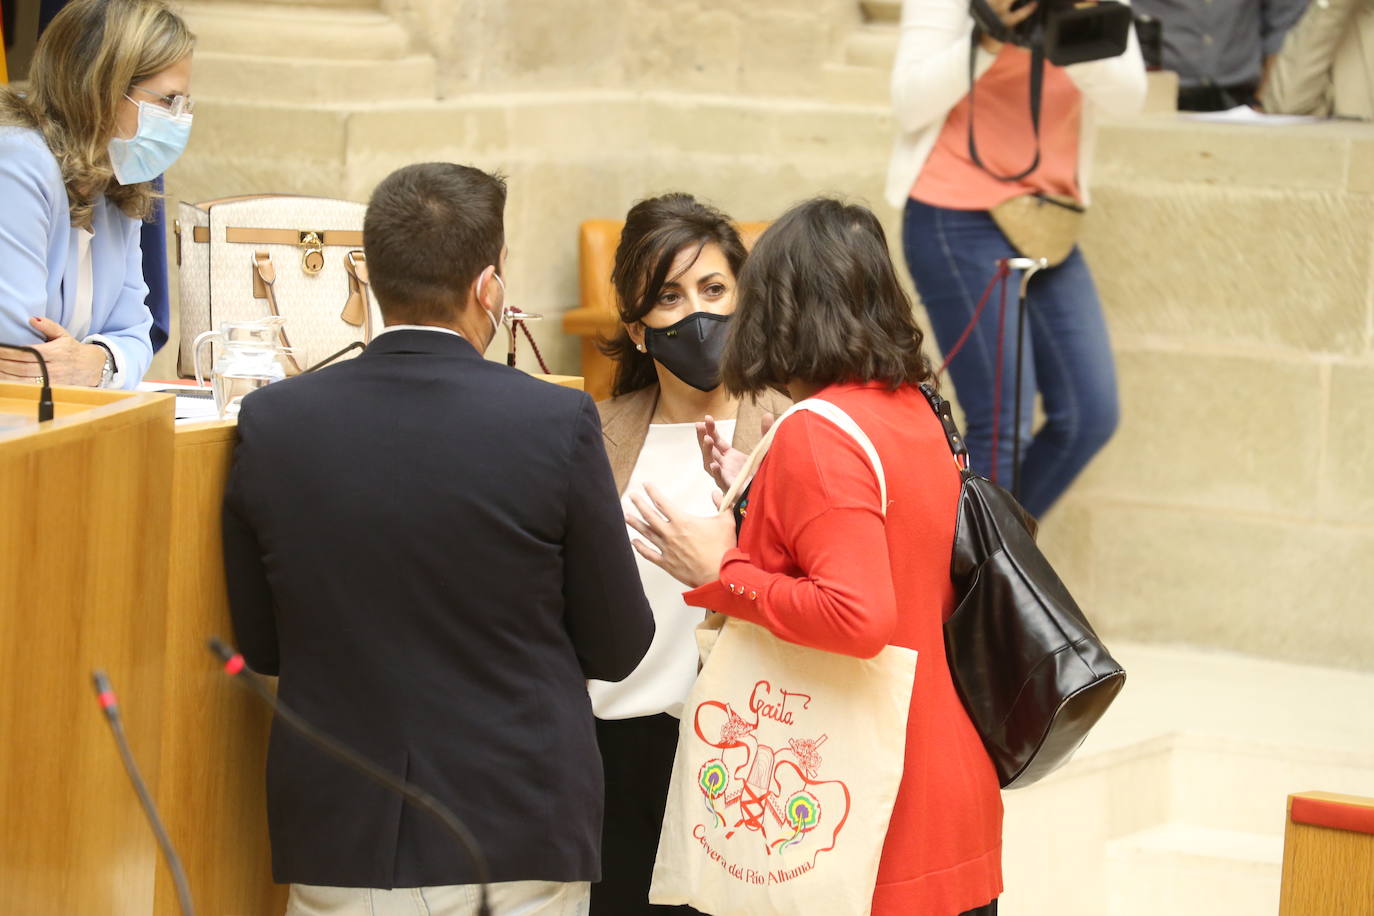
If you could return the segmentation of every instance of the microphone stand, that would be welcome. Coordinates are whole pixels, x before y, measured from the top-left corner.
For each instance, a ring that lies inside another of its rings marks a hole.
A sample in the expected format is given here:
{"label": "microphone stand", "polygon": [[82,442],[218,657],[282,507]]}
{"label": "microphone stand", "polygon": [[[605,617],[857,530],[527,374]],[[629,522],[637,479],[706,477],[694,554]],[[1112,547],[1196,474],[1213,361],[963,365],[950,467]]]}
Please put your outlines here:
{"label": "microphone stand", "polygon": [[487,885],[491,883],[488,865],[474,836],[449,808],[429,793],[412,785],[366,759],[341,742],[316,728],[288,707],[263,684],[261,678],[247,667],[244,658],[216,636],[207,641],[209,649],[223,664],[224,672],[246,686],[259,699],[271,708],[278,719],[319,748],[354,769],[401,796],[437,819],[460,842],[473,865],[479,886],[480,900],[476,916],[491,916]]}
{"label": "microphone stand", "polygon": [[516,355],[517,331],[523,332],[532,347],[541,370],[545,375],[549,375],[549,369],[526,323],[532,320],[541,320],[545,317],[541,314],[525,312],[515,307],[507,307],[504,312],[503,318],[508,334],[507,366],[516,368]]}
{"label": "microphone stand", "polygon": [[180,912],[185,916],[194,916],[194,908],[184,869],[161,820],[154,802],[143,780],[126,738],[116,696],[110,681],[103,670],[96,670],[92,677],[96,693],[117,745],[125,769],[155,835],[173,878],[178,898]]}
{"label": "microphone stand", "polygon": [[1022,383],[1023,353],[1028,285],[1032,275],[1049,266],[1047,259],[1018,257],[1007,259],[1006,263],[1009,268],[1023,270],[1019,288],[1016,345],[1014,395],[1013,434],[1013,460],[1011,493],[1016,500],[1020,501],[1021,467],[1021,444],[1022,428],[1020,422],[1022,403]]}
{"label": "microphone stand", "polygon": [[49,375],[45,360],[41,352],[31,346],[0,343],[0,348],[23,351],[32,355],[37,361],[40,369],[42,386],[40,392],[38,406],[38,422],[52,421],[54,414],[54,408]]}

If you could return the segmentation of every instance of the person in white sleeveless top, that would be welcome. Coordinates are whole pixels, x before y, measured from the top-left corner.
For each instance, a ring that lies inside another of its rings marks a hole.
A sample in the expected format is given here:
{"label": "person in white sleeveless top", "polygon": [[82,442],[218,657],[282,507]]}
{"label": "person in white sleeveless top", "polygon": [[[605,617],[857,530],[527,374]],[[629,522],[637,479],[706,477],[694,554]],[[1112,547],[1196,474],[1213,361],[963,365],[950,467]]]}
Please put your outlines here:
{"label": "person in white sleeveless top", "polygon": [[[604,349],[618,363],[612,399],[598,403],[606,448],[622,500],[650,483],[693,513],[712,515],[717,486],[705,469],[696,426],[708,423],[718,451],[752,449],[767,422],[790,404],[781,394],[736,400],[719,383],[718,362],[734,308],[736,277],[747,255],[739,233],[727,216],[686,194],[674,193],[639,202],[629,211],[616,254],[612,277],[623,327]],[[606,916],[633,916],[638,913],[691,912],[690,908],[650,906],[648,892],[677,741],[678,716],[699,668],[694,631],[705,615],[683,603],[680,585],[656,566],[637,557],[643,585],[655,617],[656,633],[648,653],[630,676],[617,683],[593,681],[589,684],[606,781],[601,882],[592,886],[591,913]]]}
{"label": "person in white sleeveless top", "polygon": [[[53,384],[132,388],[140,382],[152,358],[147,288],[143,278],[139,227],[155,205],[150,183],[178,158],[189,137],[193,106],[188,93],[194,37],[182,19],[162,0],[74,0],[53,19],[36,47],[26,94],[0,86],[0,264],[0,343],[34,347],[43,355]],[[0,348],[0,381],[40,381],[40,367],[31,354]]]}

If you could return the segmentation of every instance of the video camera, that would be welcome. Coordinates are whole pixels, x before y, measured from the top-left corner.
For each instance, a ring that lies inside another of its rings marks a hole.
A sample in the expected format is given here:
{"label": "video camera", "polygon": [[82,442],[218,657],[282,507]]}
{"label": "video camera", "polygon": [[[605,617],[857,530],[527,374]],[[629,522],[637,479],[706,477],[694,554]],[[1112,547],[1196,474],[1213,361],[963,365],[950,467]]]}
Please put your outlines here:
{"label": "video camera", "polygon": [[[1045,58],[1056,65],[1062,66],[1117,56],[1125,52],[1133,19],[1130,7],[1115,0],[1039,0],[1038,8],[1031,16],[1013,28],[1007,28],[986,0],[970,0],[970,10],[979,28],[993,39],[1027,48],[1042,47]],[[1017,0],[1012,9],[1024,6],[1033,0]]]}

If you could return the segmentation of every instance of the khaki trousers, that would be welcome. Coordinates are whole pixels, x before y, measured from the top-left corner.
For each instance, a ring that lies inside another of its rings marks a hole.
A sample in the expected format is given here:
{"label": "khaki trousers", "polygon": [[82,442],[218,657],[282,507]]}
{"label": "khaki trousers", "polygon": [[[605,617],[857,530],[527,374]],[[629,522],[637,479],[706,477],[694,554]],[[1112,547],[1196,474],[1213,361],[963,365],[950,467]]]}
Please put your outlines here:
{"label": "khaki trousers", "polygon": [[[463,885],[385,890],[365,888],[346,888],[292,884],[285,916],[475,916],[479,900],[478,885]],[[501,916],[587,916],[590,896],[590,882],[574,882],[518,881],[488,885],[488,899],[492,913]]]}

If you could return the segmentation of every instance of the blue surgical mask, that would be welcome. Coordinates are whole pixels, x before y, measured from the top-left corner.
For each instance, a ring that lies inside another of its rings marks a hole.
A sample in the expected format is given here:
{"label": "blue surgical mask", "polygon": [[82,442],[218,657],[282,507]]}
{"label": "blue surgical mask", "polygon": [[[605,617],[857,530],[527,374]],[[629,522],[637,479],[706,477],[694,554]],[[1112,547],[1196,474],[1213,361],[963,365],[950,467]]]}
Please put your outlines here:
{"label": "blue surgical mask", "polygon": [[189,139],[193,116],[189,113],[174,115],[168,110],[153,103],[136,102],[139,114],[137,131],[132,138],[111,138],[108,149],[112,168],[119,185],[130,185],[153,180],[167,170],[183,152]]}

